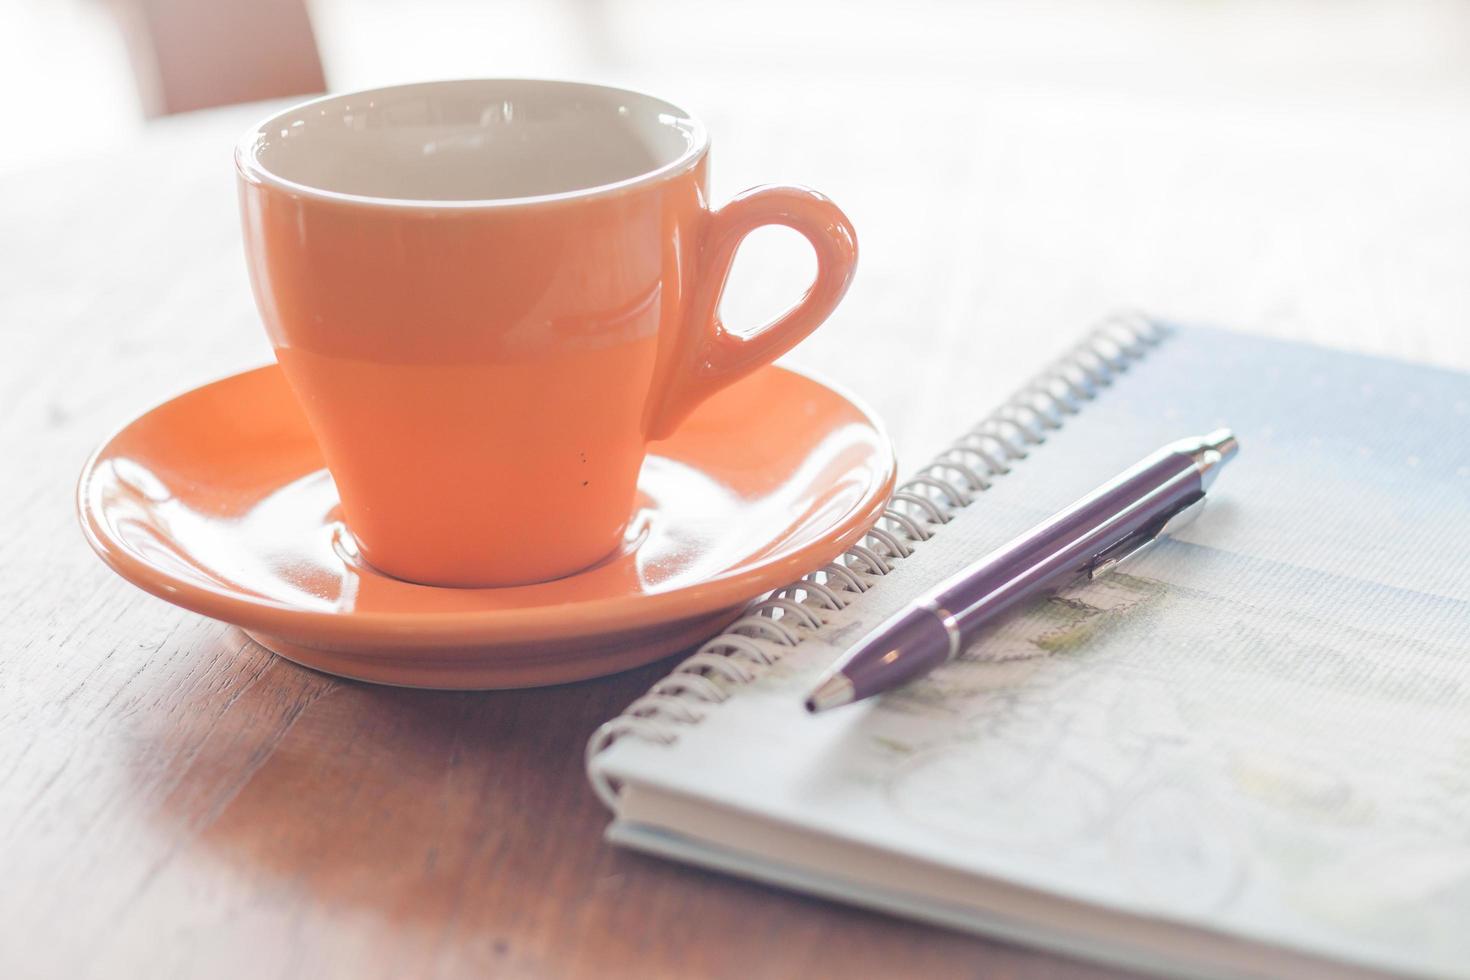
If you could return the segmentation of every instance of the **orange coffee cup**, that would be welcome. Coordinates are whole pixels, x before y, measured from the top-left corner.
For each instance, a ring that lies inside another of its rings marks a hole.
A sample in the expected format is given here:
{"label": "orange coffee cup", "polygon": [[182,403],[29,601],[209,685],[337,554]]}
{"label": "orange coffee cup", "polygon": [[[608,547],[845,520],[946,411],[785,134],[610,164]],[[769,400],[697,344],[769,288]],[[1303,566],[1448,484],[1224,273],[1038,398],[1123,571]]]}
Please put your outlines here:
{"label": "orange coffee cup", "polygon": [[[339,491],[344,518],[365,560],[389,575],[439,586],[503,586],[552,579],[586,568],[619,548],[636,500],[638,474],[650,441],[668,436],[701,400],[787,351],[826,319],[848,287],[856,261],[855,231],[838,207],[814,191],[793,187],[758,187],[714,211],[708,204],[708,136],[688,113],[648,95],[594,85],[528,80],[474,80],[417,84],[318,99],[274,116],[246,135],[236,152],[245,243],[254,293],[276,356],[307,417]],[[716,312],[736,249],[748,232],[767,223],[788,226],[808,238],[818,258],[816,280],[796,306],[752,335],[724,331]]]}

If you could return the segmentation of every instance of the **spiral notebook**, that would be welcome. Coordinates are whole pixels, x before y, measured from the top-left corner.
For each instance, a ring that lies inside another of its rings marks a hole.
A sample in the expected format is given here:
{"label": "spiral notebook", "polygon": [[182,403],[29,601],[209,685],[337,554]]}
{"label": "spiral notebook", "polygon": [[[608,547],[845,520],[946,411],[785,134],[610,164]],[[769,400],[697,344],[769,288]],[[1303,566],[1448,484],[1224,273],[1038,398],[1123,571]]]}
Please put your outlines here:
{"label": "spiral notebook", "polygon": [[[1106,323],[902,486],[878,527],[840,559],[767,598],[596,733],[588,747],[589,779],[616,815],[607,835],[617,844],[828,898],[1168,975],[1237,976],[1470,975],[1470,437],[1470,376],[1236,334],[1123,318]],[[869,628],[969,559],[1006,541],[1169,440],[1231,425],[1242,445],[1198,520],[1122,573],[1039,603],[940,671],[902,691],[816,717],[804,713],[801,699],[819,673]]]}

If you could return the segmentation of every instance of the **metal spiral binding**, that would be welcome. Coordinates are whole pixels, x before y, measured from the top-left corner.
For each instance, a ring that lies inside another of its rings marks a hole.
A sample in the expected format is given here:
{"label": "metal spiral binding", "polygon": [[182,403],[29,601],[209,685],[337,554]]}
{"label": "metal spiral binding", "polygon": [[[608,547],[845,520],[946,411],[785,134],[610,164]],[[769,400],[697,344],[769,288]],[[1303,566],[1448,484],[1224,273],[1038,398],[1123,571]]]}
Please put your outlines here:
{"label": "metal spiral binding", "polygon": [[588,741],[586,755],[593,788],[608,807],[615,809],[619,787],[591,767],[592,758],[621,738],[631,736],[666,745],[677,740],[680,727],[699,723],[711,707],[727,700],[732,689],[756,679],[764,669],[826,624],[827,614],[840,611],[908,555],[1038,445],[1165,336],[1166,327],[1139,314],[1119,314],[1102,322],[1066,355],[1013,394],[1001,407],[960,437],[894,491],[888,508],[862,539],[836,560],[758,601],[723,633],[708,641],[616,718],[600,727]]}

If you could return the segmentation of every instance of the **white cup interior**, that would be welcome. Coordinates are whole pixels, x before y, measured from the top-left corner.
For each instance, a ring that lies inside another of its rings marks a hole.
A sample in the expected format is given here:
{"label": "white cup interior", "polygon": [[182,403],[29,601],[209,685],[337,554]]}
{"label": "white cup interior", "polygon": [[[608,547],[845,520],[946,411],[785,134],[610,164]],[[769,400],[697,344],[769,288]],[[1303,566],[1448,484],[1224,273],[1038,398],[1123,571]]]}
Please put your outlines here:
{"label": "white cup interior", "polygon": [[324,98],[294,108],[264,122],[243,139],[236,158],[247,177],[286,184],[310,192],[394,201],[489,202],[573,195],[652,178],[691,163],[707,144],[702,127],[676,106],[640,93],[579,83],[524,80],[472,80],[417,84]]}

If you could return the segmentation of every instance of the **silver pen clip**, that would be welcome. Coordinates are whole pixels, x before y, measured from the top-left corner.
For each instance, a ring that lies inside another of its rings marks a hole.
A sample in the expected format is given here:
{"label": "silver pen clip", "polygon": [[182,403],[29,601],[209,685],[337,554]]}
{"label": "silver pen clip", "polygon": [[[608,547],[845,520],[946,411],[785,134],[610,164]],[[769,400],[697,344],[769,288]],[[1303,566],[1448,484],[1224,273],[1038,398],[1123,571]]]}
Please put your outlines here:
{"label": "silver pen clip", "polygon": [[1094,581],[1117,570],[1119,566],[1136,558],[1156,544],[1161,537],[1177,531],[1194,520],[1203,508],[1206,498],[1203,494],[1182,508],[1157,527],[1146,530],[1117,544],[1098,555],[1088,569],[1088,579]]}

